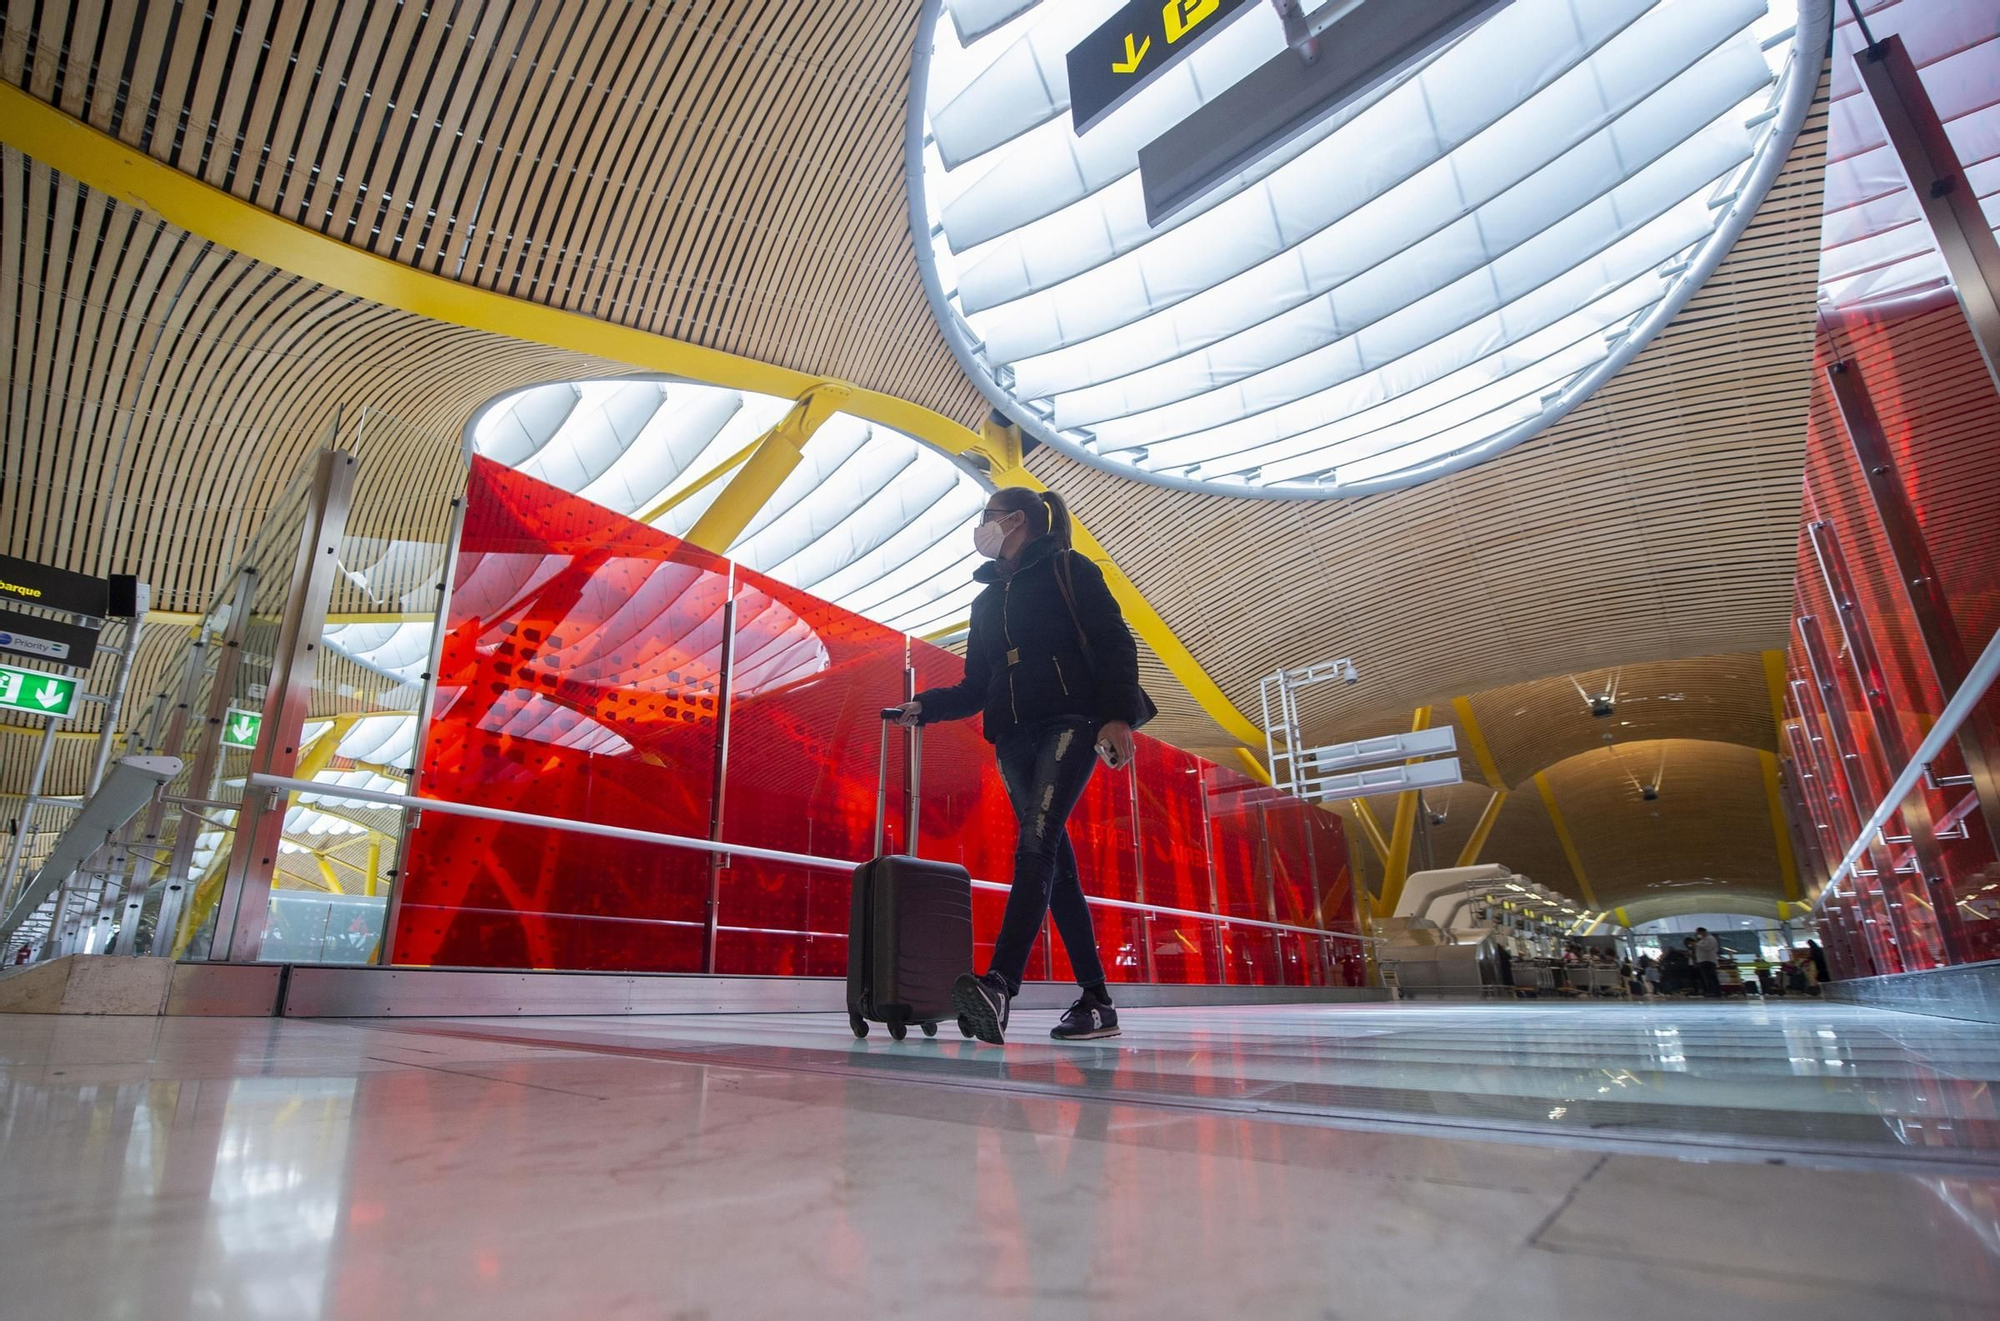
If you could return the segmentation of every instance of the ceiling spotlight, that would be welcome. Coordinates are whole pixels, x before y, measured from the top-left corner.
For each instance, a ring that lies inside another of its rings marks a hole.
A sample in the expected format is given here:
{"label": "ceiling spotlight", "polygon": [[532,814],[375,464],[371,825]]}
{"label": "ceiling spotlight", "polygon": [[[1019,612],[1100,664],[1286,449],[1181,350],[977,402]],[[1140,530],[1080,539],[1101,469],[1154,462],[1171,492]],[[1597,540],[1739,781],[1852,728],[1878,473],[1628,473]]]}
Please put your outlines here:
{"label": "ceiling spotlight", "polygon": [[1608,718],[1614,715],[1616,709],[1612,697],[1608,694],[1599,694],[1589,697],[1589,706],[1590,714],[1595,718]]}
{"label": "ceiling spotlight", "polygon": [[1657,785],[1647,785],[1642,788],[1642,796],[1643,800],[1650,802],[1659,800],[1660,795],[1660,791]]}

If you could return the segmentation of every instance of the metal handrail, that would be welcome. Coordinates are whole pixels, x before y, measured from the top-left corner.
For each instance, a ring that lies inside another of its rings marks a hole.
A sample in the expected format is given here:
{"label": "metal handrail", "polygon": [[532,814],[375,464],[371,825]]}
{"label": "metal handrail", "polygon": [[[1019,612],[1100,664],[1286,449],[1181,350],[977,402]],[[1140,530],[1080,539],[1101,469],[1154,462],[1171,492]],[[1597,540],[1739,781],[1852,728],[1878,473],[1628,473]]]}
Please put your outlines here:
{"label": "metal handrail", "polygon": [[1953,738],[2000,674],[2000,632],[1995,633],[1897,779],[1893,782],[1821,892],[1821,899],[1830,893],[1841,898],[1837,891],[1842,881],[1849,877],[1874,840],[1926,773],[1929,765]]}
{"label": "metal handrail", "polygon": [[[420,812],[434,811],[492,821],[554,829],[691,850],[850,872],[863,860],[847,860],[534,814],[435,799],[419,798],[254,772],[247,780],[251,788],[313,794],[329,800],[353,800]],[[1356,934],[1086,895],[1087,904],[1122,910],[1184,917],[1223,924],[1375,943],[1375,938]],[[974,879],[971,884],[974,889],[1005,892],[1012,887],[1001,883]]]}

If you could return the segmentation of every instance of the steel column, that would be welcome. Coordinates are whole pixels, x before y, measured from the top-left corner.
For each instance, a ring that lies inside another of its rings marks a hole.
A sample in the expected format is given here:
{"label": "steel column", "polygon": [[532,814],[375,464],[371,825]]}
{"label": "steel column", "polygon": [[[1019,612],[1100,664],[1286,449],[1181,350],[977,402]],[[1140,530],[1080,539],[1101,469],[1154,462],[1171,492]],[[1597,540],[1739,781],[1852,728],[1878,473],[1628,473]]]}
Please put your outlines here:
{"label": "steel column", "polygon": [[[722,613],[722,635],[717,696],[716,754],[711,786],[711,809],[708,838],[721,843],[724,829],[724,803],[730,747],[732,677],[735,658],[735,594],[734,562],[729,567],[727,596]],[[711,974],[716,971],[720,896],[723,874],[730,866],[730,854],[715,852],[709,855],[708,890],[704,921],[703,950],[703,970]]]}
{"label": "steel column", "polygon": [[121,717],[133,666],[150,603],[150,588],[146,583],[137,584],[137,602],[133,616],[126,621],[126,638],[118,653],[118,664],[112,690],[108,697],[86,796],[94,794],[102,782],[109,759],[118,721]]}
{"label": "steel column", "polygon": [[2000,387],[2000,248],[1920,76],[1900,36],[1891,36],[1866,48],[1855,60],[1859,77],[1881,119],[1890,145],[1902,166],[1945,261],[1959,301],[1996,387]]}
{"label": "steel column", "polygon": [[[1909,761],[1908,745],[1887,690],[1887,674],[1861,611],[1851,575],[1830,522],[1822,520],[1807,524],[1807,532],[1839,622],[1850,665],[1867,706],[1887,767],[1901,767]],[[1942,943],[1941,961],[1950,959],[1952,951],[1964,948],[1962,926],[1944,873],[1929,802],[1921,790],[1906,796],[1901,805],[1902,820],[1910,835],[1914,856],[1937,922]]]}
{"label": "steel column", "polygon": [[[212,671],[208,703],[198,726],[198,743],[187,780],[191,796],[213,798],[213,783],[221,758],[221,730],[238,670],[249,616],[254,605],[257,582],[255,570],[246,566],[239,571],[230,605],[230,615]],[[166,957],[173,957],[182,909],[192,891],[194,878],[189,874],[202,817],[183,805],[175,842],[165,873],[151,952]],[[244,811],[240,804],[237,814],[240,832]],[[247,806],[251,796],[246,790],[240,803]],[[192,701],[192,685],[186,700]]]}
{"label": "steel column", "polygon": [[[1835,362],[1825,370],[1842,428],[1849,440],[1896,567],[1898,578],[1939,688],[1946,700],[1964,684],[1969,668],[1968,652],[1882,425],[1857,366],[1849,362]],[[1988,757],[1988,748],[2000,747],[2000,736],[1977,708],[1956,737],[1992,843],[2000,848],[2000,775]]]}
{"label": "steel column", "polygon": [[[274,652],[272,676],[265,701],[261,734],[251,756],[252,774],[289,775],[297,764],[299,739],[315,685],[320,645],[333,583],[339,571],[338,552],[352,497],[358,459],[352,454],[322,449],[317,456],[306,518]],[[269,910],[270,884],[283,827],[287,795],[245,792],[207,956],[214,961],[254,962],[258,958]]]}
{"label": "steel column", "polygon": [[21,869],[24,861],[27,837],[33,827],[35,813],[40,803],[40,793],[52,755],[57,733],[57,717],[44,715],[44,732],[17,826],[17,831],[10,844],[5,869],[0,872],[0,914],[8,911],[13,902],[16,872]]}
{"label": "steel column", "polygon": [[460,555],[465,511],[463,499],[452,499],[433,620],[433,629],[416,717],[410,773],[403,792],[410,805],[405,806],[389,878],[390,889],[377,961],[384,966],[393,963],[395,935],[403,896],[411,839],[422,818],[422,808],[416,805],[421,787],[452,595],[455,587],[457,563]]}
{"label": "steel column", "polygon": [[[1862,839],[1849,843],[1864,842],[1878,881],[1894,875],[1893,860],[1877,832],[1868,832],[1862,812],[1870,791],[1855,784],[1856,773],[1848,763],[1858,759],[1858,754],[1848,751],[1845,741],[1853,735],[1845,704],[1815,615],[1800,616],[1796,622],[1810,676],[1810,687],[1816,691],[1827,732],[1828,758],[1837,773],[1841,789],[1852,808]],[[1914,944],[1904,926],[1900,906],[1892,908],[1885,903],[1885,909],[1895,933],[1898,962],[1906,961]]]}

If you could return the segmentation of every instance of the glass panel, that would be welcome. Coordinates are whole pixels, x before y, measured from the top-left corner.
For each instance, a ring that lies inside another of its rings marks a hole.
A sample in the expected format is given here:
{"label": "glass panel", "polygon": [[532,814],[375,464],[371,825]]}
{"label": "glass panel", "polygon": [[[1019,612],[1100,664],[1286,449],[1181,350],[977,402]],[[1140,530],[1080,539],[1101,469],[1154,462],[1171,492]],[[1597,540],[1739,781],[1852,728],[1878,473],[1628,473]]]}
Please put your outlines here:
{"label": "glass panel", "polygon": [[[904,635],[758,574],[737,569],[734,660],[730,690],[731,717],[722,837],[726,840],[859,863],[871,856],[882,723],[879,711],[903,698]],[[849,875],[831,870],[738,858],[721,875],[716,972],[804,975],[845,974],[850,888]],[[906,739],[899,730],[890,740],[888,831],[884,851],[902,851]]]}
{"label": "glass panel", "polygon": [[[427,797],[706,839],[711,823],[727,564],[694,547],[484,460],[474,461],[423,776]],[[430,813],[413,835],[396,939],[399,963],[680,971],[700,971],[710,863],[703,853]]]}

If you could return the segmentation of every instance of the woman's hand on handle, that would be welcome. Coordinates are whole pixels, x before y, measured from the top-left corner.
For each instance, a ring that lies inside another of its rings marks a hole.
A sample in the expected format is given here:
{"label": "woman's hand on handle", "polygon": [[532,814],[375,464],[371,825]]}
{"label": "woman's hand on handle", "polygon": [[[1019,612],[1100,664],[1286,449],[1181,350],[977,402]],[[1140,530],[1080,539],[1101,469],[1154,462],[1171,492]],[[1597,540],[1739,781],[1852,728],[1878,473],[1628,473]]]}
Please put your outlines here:
{"label": "woman's hand on handle", "polygon": [[1113,769],[1120,769],[1130,765],[1135,757],[1136,749],[1134,734],[1129,725],[1122,721],[1112,721],[1102,725],[1097,742],[1097,747],[1106,764]]}
{"label": "woman's hand on handle", "polygon": [[909,728],[917,726],[920,722],[922,707],[920,702],[912,700],[901,704],[900,713],[896,718],[896,722],[900,727]]}

